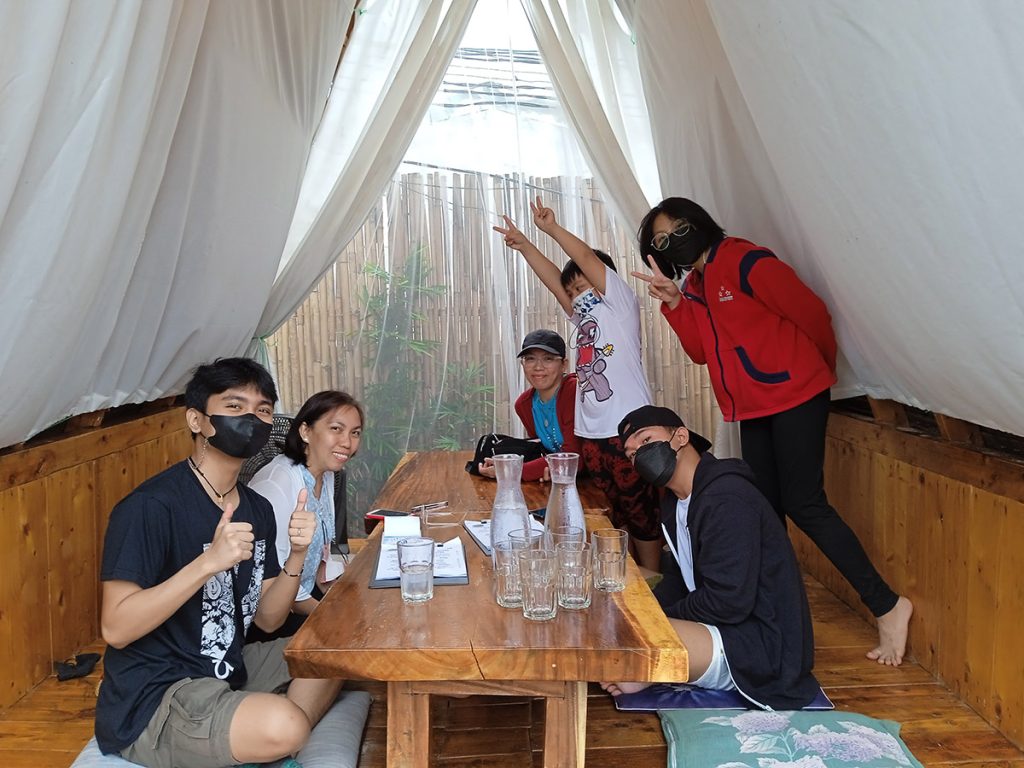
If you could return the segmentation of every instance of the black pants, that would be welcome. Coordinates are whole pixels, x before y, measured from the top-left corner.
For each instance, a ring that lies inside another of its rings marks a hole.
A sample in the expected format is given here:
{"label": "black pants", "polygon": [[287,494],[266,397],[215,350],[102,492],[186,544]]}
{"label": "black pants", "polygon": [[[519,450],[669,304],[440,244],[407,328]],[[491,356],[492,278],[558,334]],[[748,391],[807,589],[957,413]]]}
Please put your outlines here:
{"label": "black pants", "polygon": [[855,534],[827,501],[823,471],[826,429],[830,400],[827,389],[805,403],[775,415],[741,421],[742,458],[753,468],[758,487],[771,503],[783,521],[788,517],[809,537],[857,592],[863,602],[875,616],[880,616],[895,607],[898,597],[876,571]]}

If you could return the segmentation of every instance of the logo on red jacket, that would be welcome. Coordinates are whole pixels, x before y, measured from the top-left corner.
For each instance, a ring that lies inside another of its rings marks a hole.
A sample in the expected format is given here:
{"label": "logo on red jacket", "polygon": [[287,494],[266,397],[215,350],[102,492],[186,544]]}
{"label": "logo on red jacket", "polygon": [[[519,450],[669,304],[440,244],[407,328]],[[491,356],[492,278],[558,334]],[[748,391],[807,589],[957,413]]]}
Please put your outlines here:
{"label": "logo on red jacket", "polygon": [[730,301],[734,298],[732,294],[728,289],[723,286],[721,286],[718,293],[718,298],[720,302],[725,302]]}

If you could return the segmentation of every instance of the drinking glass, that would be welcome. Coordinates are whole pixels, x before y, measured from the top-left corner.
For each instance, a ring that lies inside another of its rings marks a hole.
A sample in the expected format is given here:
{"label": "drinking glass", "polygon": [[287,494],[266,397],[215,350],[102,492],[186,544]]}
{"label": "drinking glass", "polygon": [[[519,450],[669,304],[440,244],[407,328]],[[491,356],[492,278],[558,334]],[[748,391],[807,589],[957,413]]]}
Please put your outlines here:
{"label": "drinking glass", "polygon": [[579,543],[585,541],[585,529],[581,527],[572,525],[563,525],[548,531],[547,534],[550,540],[550,549],[557,550],[559,544],[572,542]]}
{"label": "drinking glass", "polygon": [[538,550],[547,548],[543,531],[538,531],[531,528],[529,529],[516,529],[511,531],[508,535],[509,540],[520,544],[522,549],[527,549]]}
{"label": "drinking glass", "polygon": [[588,543],[580,541],[559,542],[555,550],[557,562],[557,593],[558,605],[562,608],[573,610],[586,609],[591,603],[592,569],[591,547]]}
{"label": "drinking glass", "polygon": [[522,594],[519,569],[518,555],[525,547],[524,543],[507,540],[494,542],[493,554],[495,574],[495,580],[496,602],[503,607],[520,607],[522,603]]}
{"label": "drinking glass", "polygon": [[626,581],[626,559],[628,551],[628,536],[626,532],[618,529],[609,528],[594,531],[591,538],[591,543],[593,554],[593,573],[595,589],[606,592],[615,592],[624,590]]}
{"label": "drinking glass", "polygon": [[538,621],[546,621],[555,618],[557,607],[555,577],[557,561],[553,551],[541,549],[526,549],[518,553],[519,559],[523,614],[526,619]]}
{"label": "drinking glass", "polygon": [[426,537],[412,537],[398,540],[397,546],[400,574],[401,595],[404,602],[418,603],[430,600],[433,595],[433,582],[434,540]]}

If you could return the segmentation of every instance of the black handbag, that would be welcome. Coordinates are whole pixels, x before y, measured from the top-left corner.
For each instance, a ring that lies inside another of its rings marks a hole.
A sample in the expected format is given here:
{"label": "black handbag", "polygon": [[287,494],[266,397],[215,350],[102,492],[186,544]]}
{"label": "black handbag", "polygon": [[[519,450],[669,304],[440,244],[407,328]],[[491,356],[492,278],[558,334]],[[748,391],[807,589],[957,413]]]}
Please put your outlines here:
{"label": "black handbag", "polygon": [[543,456],[547,453],[540,441],[514,437],[502,434],[490,433],[481,436],[478,440],[473,459],[466,464],[466,471],[474,475],[479,475],[478,465],[488,458],[502,454],[517,454],[523,456],[524,463],[534,460]]}

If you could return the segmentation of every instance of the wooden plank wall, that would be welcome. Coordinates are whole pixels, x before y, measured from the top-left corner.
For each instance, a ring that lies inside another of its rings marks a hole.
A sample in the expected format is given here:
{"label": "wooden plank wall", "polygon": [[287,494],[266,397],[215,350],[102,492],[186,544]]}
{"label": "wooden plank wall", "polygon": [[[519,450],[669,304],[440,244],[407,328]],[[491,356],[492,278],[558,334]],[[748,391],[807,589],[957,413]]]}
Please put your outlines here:
{"label": "wooden plank wall", "polygon": [[182,408],[171,408],[161,412],[0,455],[0,634],[0,710],[12,704],[53,672],[52,661],[63,660],[99,637],[99,566],[106,523],[112,506],[141,481],[184,457],[191,446]]}
{"label": "wooden plank wall", "polygon": [[[916,606],[910,633],[910,651],[915,658],[1018,746],[1024,747],[1024,642],[1020,631],[1024,623],[1024,463],[986,453],[972,446],[955,444],[851,416],[832,413],[829,424],[826,464],[826,487],[831,502],[858,535],[877,568],[895,590],[910,597]],[[869,616],[853,591],[803,534],[794,532],[793,539],[804,568],[854,608]]]}

